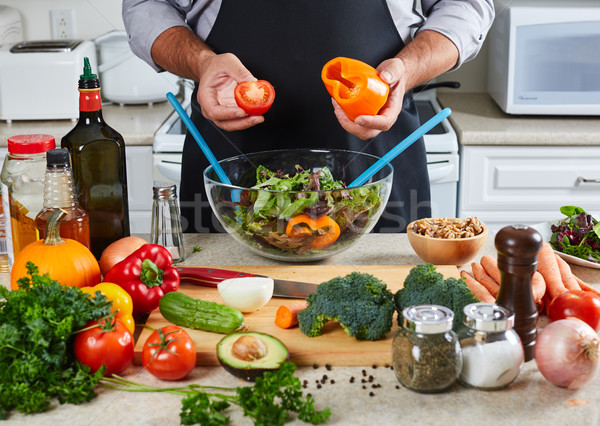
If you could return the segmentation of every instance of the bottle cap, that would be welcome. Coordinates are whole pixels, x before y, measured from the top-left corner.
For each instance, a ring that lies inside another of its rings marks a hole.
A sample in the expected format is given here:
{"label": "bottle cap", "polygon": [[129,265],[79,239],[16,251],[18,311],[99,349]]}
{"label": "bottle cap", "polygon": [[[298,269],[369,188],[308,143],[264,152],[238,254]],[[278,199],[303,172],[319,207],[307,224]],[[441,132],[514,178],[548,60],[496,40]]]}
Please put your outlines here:
{"label": "bottle cap", "polygon": [[56,149],[52,149],[47,152],[47,167],[57,168],[60,167],[70,166],[70,159],[68,150],[65,148],[60,148]]}
{"label": "bottle cap", "polygon": [[28,135],[17,135],[9,137],[7,142],[8,146],[8,150],[10,153],[21,154],[35,154],[42,153],[55,148],[55,139],[52,135],[42,134],[32,134]]}
{"label": "bottle cap", "polygon": [[417,305],[405,308],[402,313],[404,320],[404,327],[418,333],[431,334],[443,333],[452,330],[454,315],[452,310],[446,307],[437,305]]}
{"label": "bottle cap", "polygon": [[89,59],[88,57],[84,57],[84,61],[83,74],[81,74],[78,86],[81,89],[92,89],[99,88],[100,84],[97,75],[92,73],[92,70]]}
{"label": "bottle cap", "polygon": [[463,321],[465,325],[475,330],[489,332],[500,332],[513,328],[515,316],[510,310],[492,303],[473,303],[464,307],[463,311],[464,315]]}
{"label": "bottle cap", "polygon": [[177,198],[176,184],[162,183],[158,183],[153,186],[153,198],[156,200],[172,200]]}

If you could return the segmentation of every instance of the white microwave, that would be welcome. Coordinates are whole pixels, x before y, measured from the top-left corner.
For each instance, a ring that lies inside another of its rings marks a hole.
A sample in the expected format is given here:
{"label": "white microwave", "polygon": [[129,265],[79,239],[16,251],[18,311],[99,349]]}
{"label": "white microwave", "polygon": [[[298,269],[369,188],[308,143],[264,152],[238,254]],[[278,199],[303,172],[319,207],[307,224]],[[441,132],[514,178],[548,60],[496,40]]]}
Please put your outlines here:
{"label": "white microwave", "polygon": [[497,15],[489,34],[488,93],[506,113],[529,115],[581,115],[600,116],[600,1],[590,2],[563,1],[552,3],[547,2],[511,5],[497,8]]}

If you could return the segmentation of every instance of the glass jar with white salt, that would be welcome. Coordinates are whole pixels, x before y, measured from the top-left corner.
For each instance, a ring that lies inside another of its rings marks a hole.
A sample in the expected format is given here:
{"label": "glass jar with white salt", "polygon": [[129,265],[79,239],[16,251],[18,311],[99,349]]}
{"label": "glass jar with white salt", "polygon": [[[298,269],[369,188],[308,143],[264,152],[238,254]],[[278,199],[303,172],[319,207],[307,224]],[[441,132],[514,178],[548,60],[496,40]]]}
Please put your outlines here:
{"label": "glass jar with white salt", "polygon": [[461,384],[483,390],[496,390],[504,388],[511,384],[517,377],[524,362],[524,351],[519,336],[513,328],[515,315],[509,310],[496,304],[486,303],[474,303],[466,306],[463,311],[464,328],[459,331],[458,336],[461,345],[463,361],[461,371],[458,379]]}

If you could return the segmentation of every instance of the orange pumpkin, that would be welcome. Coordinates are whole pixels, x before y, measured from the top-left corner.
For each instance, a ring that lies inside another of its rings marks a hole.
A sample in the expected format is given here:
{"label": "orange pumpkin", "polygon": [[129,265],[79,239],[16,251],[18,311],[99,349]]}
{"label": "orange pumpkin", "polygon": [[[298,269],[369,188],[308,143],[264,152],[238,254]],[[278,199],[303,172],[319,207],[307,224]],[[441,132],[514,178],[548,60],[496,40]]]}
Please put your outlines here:
{"label": "orange pumpkin", "polygon": [[26,263],[30,261],[38,267],[40,274],[48,273],[52,279],[63,285],[76,287],[93,286],[101,282],[101,274],[99,264],[89,249],[77,241],[60,237],[60,220],[66,213],[60,209],[56,209],[48,219],[45,239],[36,241],[27,245],[18,255],[11,270],[11,288],[15,291],[18,287],[17,280],[27,275]]}

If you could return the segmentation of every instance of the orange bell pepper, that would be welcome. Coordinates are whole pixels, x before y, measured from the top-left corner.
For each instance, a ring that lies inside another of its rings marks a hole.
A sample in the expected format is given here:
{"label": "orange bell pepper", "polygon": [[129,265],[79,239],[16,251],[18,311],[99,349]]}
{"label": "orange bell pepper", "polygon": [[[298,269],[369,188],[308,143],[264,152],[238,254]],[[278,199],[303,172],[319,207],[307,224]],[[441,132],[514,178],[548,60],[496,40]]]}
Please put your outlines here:
{"label": "orange bell pepper", "polygon": [[318,249],[322,249],[327,247],[334,243],[338,238],[340,234],[340,227],[333,219],[327,216],[323,216],[319,218],[314,218],[306,214],[301,214],[291,218],[288,223],[286,229],[286,234],[291,237],[300,237],[313,236],[309,246]]}
{"label": "orange bell pepper", "polygon": [[108,282],[102,282],[93,287],[83,287],[79,289],[83,292],[95,296],[96,291],[100,291],[106,298],[106,299],[112,302],[111,312],[117,311],[116,318],[124,324],[130,333],[134,334],[135,328],[135,321],[133,315],[133,302],[131,296],[123,288],[116,284]]}
{"label": "orange bell pepper", "polygon": [[359,115],[376,115],[386,102],[389,92],[389,85],[380,78],[377,70],[364,62],[350,58],[338,57],[326,63],[322,70],[321,76],[327,90],[350,119],[354,121]]}

